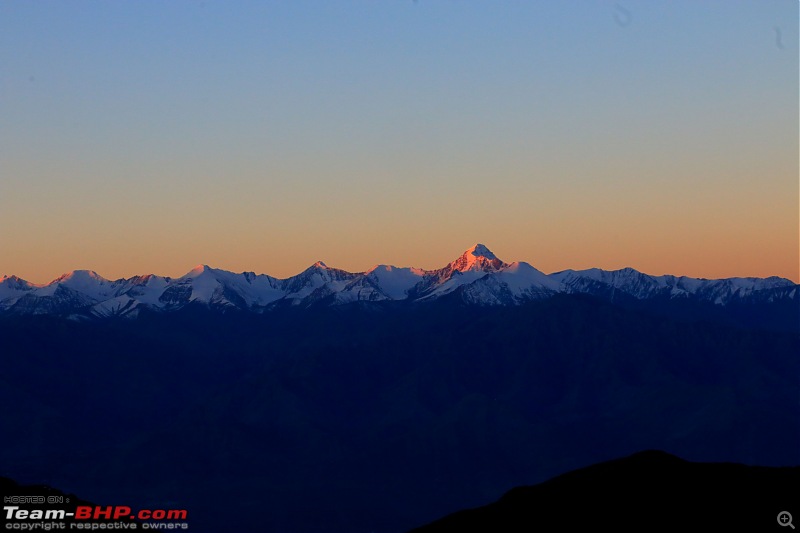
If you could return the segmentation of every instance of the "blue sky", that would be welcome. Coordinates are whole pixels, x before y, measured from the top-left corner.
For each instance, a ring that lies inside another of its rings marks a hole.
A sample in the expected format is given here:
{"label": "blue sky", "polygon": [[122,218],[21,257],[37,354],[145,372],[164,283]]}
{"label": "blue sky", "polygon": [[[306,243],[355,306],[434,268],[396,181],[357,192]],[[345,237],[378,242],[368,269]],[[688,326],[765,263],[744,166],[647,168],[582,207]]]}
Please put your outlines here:
{"label": "blue sky", "polygon": [[524,260],[545,271],[596,266],[709,277],[778,275],[798,279],[798,2],[480,2],[476,1],[92,2],[5,2],[0,3],[0,225],[0,272],[42,283],[75,268],[91,268],[110,279],[148,272],[178,276],[198,263],[288,277],[318,260],[356,272],[381,262],[428,268],[440,267],[476,241],[485,243],[505,261]]}

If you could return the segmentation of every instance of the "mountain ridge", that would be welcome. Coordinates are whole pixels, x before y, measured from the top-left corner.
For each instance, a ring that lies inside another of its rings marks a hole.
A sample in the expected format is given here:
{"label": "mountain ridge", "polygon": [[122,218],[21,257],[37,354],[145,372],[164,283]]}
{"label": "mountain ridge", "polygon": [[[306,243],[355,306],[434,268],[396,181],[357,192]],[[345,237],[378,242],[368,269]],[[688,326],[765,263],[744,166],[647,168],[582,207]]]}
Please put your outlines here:
{"label": "mountain ridge", "polygon": [[453,293],[468,305],[515,305],[561,293],[579,293],[599,296],[613,300],[620,297],[638,300],[694,300],[720,305],[747,300],[797,302],[798,285],[787,279],[774,276],[766,278],[744,277],[709,279],[669,275],[654,276],[629,268],[608,271],[600,269],[568,270],[545,274],[526,262],[503,262],[483,244],[477,243],[443,268],[432,270],[378,264],[365,272],[351,272],[331,267],[319,260],[297,275],[282,279],[252,272],[236,273],[200,264],[181,277],[173,278],[148,274],[109,281],[92,270],[73,270],[46,284],[37,285],[15,276],[4,276],[0,282],[0,314],[69,314],[99,318],[113,316],[136,317],[140,310],[174,311],[190,304],[199,304],[224,309],[238,309],[259,312],[286,305],[305,307],[322,302],[333,305],[362,301],[371,302],[388,301],[425,302]]}
{"label": "mountain ridge", "polygon": [[408,533],[430,533],[460,530],[522,532],[543,530],[550,531],[573,531],[592,528],[608,528],[618,531],[641,531],[643,524],[658,531],[679,530],[690,524],[696,529],[723,530],[767,530],[782,526],[774,520],[783,511],[796,511],[797,482],[800,478],[800,467],[764,467],[730,463],[691,462],[659,450],[645,450],[623,458],[606,461],[571,471],[535,485],[515,487],[494,502],[480,507],[455,512],[426,525],[413,529]]}

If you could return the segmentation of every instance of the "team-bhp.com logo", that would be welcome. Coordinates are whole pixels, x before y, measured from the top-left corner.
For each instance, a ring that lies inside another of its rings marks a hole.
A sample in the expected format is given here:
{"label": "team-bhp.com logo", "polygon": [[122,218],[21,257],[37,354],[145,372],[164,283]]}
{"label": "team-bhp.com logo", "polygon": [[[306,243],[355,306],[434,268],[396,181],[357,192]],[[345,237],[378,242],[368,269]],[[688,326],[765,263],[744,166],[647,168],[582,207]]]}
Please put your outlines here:
{"label": "team-bhp.com logo", "polygon": [[184,509],[145,509],[134,512],[129,506],[76,506],[74,512],[61,509],[24,509],[16,505],[6,505],[3,507],[6,521],[6,529],[26,530],[30,531],[38,529],[48,531],[54,529],[150,529],[188,529],[188,524],[174,522],[188,519],[188,512]]}
{"label": "team-bhp.com logo", "polygon": [[77,520],[116,520],[126,518],[144,520],[185,520],[187,517],[187,510],[141,510],[134,514],[129,506],[109,506],[105,507],[97,506],[77,506],[74,518]]}

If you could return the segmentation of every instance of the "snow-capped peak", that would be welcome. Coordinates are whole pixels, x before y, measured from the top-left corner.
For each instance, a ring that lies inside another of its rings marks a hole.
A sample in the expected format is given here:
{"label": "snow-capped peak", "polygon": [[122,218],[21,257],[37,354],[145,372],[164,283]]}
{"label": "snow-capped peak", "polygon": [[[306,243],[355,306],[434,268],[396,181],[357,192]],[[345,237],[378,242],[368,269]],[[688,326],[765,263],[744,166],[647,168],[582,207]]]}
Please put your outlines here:
{"label": "snow-capped peak", "polygon": [[478,243],[464,253],[470,253],[477,257],[484,257],[488,259],[498,259],[484,244]]}
{"label": "snow-capped peak", "polygon": [[326,269],[329,267],[322,261],[318,261],[311,265],[315,268],[319,268]]}
{"label": "snow-capped peak", "polygon": [[108,281],[94,271],[90,270],[74,270],[64,274],[51,283],[54,283],[70,281],[77,282],[89,282],[93,281],[98,282],[104,282]]}
{"label": "snow-capped peak", "polygon": [[478,243],[464,252],[459,258],[450,264],[451,270],[462,272],[471,270],[494,271],[502,268],[507,265],[496,257],[485,245]]}
{"label": "snow-capped peak", "polygon": [[81,298],[88,298],[92,300],[99,301],[104,300],[115,295],[116,290],[118,283],[109,280],[90,270],[74,270],[63,275],[46,285],[42,286],[36,291],[37,296],[53,296],[59,291],[67,289],[82,295]]}
{"label": "snow-capped peak", "polygon": [[0,280],[0,300],[16,295],[18,295],[34,289],[41,286],[34,285],[14,275],[10,276],[3,276],[2,280]]}
{"label": "snow-capped peak", "polygon": [[205,273],[213,273],[215,269],[212,268],[207,265],[203,264],[199,264],[196,266],[180,279],[194,278],[198,277]]}

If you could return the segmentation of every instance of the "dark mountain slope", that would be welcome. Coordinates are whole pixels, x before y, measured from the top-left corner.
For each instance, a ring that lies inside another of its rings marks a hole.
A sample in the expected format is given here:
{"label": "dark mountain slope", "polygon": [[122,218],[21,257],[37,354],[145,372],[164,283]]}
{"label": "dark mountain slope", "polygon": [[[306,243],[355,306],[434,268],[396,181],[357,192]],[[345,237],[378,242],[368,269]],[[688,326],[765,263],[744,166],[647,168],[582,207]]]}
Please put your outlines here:
{"label": "dark mountain slope", "polygon": [[483,532],[570,532],[588,530],[637,531],[768,531],[787,530],[777,522],[778,514],[786,510],[796,516],[800,510],[800,467],[769,468],[727,463],[691,463],[662,452],[645,451],[623,459],[609,461],[562,475],[537,485],[512,489],[494,503],[481,507],[454,513],[423,527],[414,529],[412,533],[431,533],[460,531]]}
{"label": "dark mountain slope", "polygon": [[0,467],[5,476],[68,488],[96,501],[124,501],[144,508],[171,505],[190,508],[194,530],[281,531],[400,531],[435,518],[444,510],[475,506],[498,497],[507,487],[538,482],[566,471],[645,449],[662,449],[694,461],[727,461],[778,466],[800,464],[799,337],[701,322],[685,323],[577,295],[562,295],[516,307],[465,306],[454,294],[423,306],[366,304],[290,309],[264,315],[237,312],[217,313],[195,305],[171,314],[143,314],[137,319],[81,323],[49,317],[19,317],[0,320],[3,372],[0,376],[0,433],[13,436],[0,445]]}

